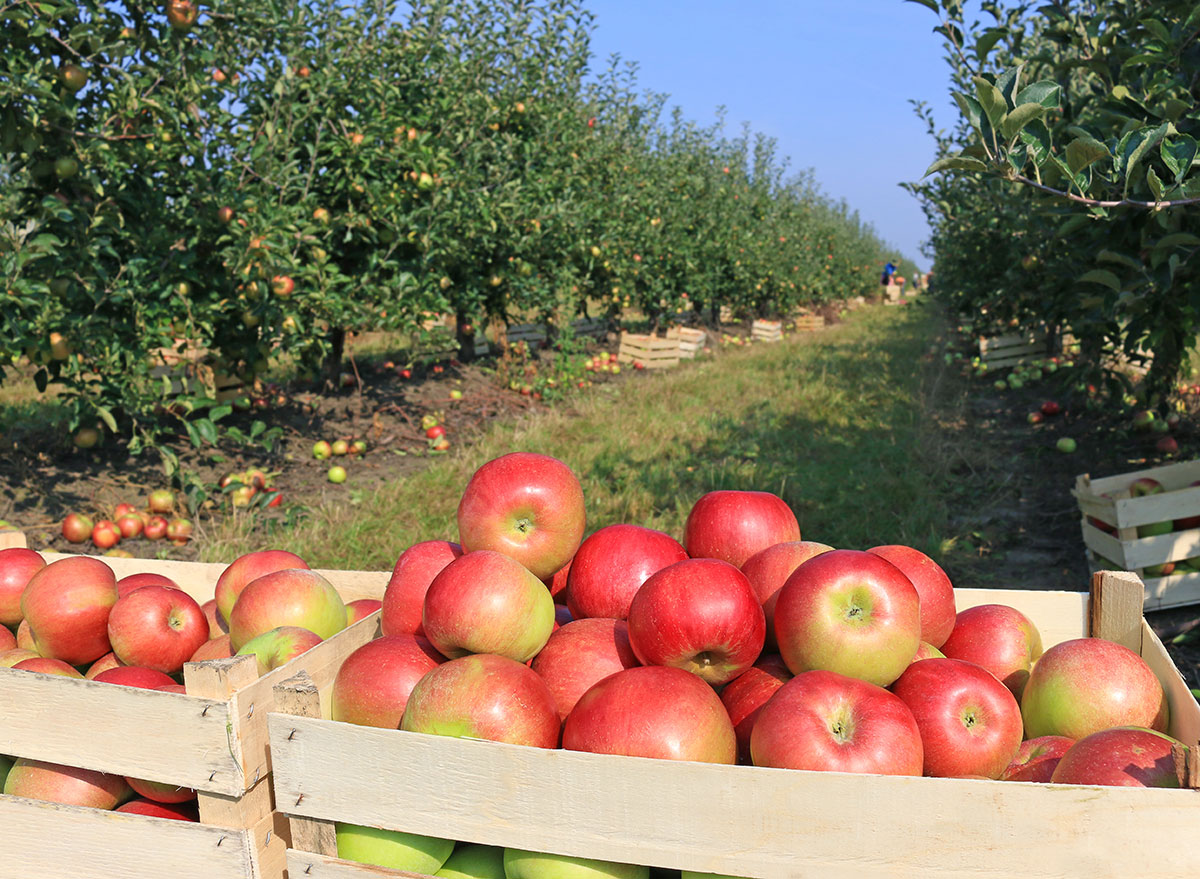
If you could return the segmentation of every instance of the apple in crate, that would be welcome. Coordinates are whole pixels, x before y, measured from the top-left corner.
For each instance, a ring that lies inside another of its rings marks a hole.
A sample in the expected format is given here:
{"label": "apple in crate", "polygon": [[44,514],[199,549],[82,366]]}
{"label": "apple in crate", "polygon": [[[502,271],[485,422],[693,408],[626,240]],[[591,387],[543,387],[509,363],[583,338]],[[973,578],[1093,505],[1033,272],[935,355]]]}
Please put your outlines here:
{"label": "apple in crate", "polygon": [[517,452],[496,458],[480,467],[466,486],[457,510],[460,543],[464,551],[491,550],[509,555],[541,579],[550,577],[573,558],[583,537],[585,525],[584,497],[578,479],[565,463],[546,455]]}
{"label": "apple in crate", "polygon": [[143,798],[139,798],[130,801],[118,807],[113,811],[129,814],[133,814],[159,818],[198,822],[198,811],[195,803],[178,803],[174,804],[162,803]]}
{"label": "apple in crate", "polygon": [[541,678],[527,666],[509,658],[492,654],[472,654],[443,663],[426,673],[411,691],[400,725],[404,730],[457,737],[467,737],[554,749],[558,744],[560,724],[553,696]]}
{"label": "apple in crate", "polygon": [[422,635],[386,635],[362,645],[348,656],[338,671],[331,692],[331,716],[333,720],[368,726],[398,729],[412,690],[423,676],[445,660]]}
{"label": "apple in crate", "polygon": [[44,656],[60,659],[72,665],[89,664],[110,651],[107,625],[110,611],[118,599],[115,577],[111,568],[95,557],[75,556],[52,562],[33,575],[22,594],[21,609],[39,653]]}
{"label": "apple in crate", "polygon": [[1051,778],[1052,783],[1145,787],[1179,788],[1180,784],[1173,748],[1182,744],[1165,733],[1140,727],[1107,728],[1078,740],[1060,759]]}
{"label": "apple in crate", "polygon": [[282,626],[259,635],[249,641],[238,651],[236,655],[251,655],[256,657],[259,676],[263,675],[286,664],[324,640],[309,630],[294,626]]}
{"label": "apple in crate", "polygon": [[506,879],[504,864],[504,849],[500,847],[459,842],[450,857],[434,875],[443,879]]}
{"label": "apple in crate", "polygon": [[345,605],[334,587],[322,575],[307,569],[286,569],[264,575],[248,583],[238,596],[229,619],[231,645],[235,652],[256,636],[282,626],[296,626],[307,629],[323,639],[330,637],[346,627],[347,615]]}
{"label": "apple in crate", "polygon": [[751,734],[751,759],[756,766],[807,770],[921,776],[924,764],[921,733],[911,710],[899,697],[877,685],[828,671],[807,671],[792,678],[763,706]]}
{"label": "apple in crate", "polygon": [[956,609],[953,586],[945,571],[930,557],[917,549],[902,545],[881,545],[866,550],[880,556],[899,568],[913,584],[919,594],[922,625],[921,640],[941,649],[956,623]]}
{"label": "apple in crate", "polygon": [[99,672],[91,679],[97,682],[153,690],[157,690],[174,685],[175,681],[169,676],[158,670],[135,666],[116,666]]}
{"label": "apple in crate", "polygon": [[1042,639],[1036,626],[1027,616],[1011,606],[987,603],[960,611],[952,632],[941,648],[946,657],[972,662],[985,668],[1006,685],[1019,701],[1033,665],[1043,653]]}
{"label": "apple in crate", "polygon": [[33,672],[48,675],[82,679],[84,676],[72,666],[61,660],[41,656],[22,660],[11,667],[15,670]]}
{"label": "apple in crate", "polygon": [[207,601],[201,604],[201,608],[204,612],[209,624],[209,636],[212,640],[228,634],[228,625],[226,620],[220,616],[215,598]]}
{"label": "apple in crate", "polygon": [[559,597],[565,590],[568,584],[569,573],[572,563],[570,560],[566,565],[558,570],[555,574],[548,578],[543,578],[543,581],[551,593],[552,597],[556,598],[556,603],[561,603]]}
{"label": "apple in crate", "polygon": [[382,606],[381,627],[383,635],[423,634],[421,621],[425,595],[434,578],[449,564],[463,554],[459,544],[441,540],[430,540],[412,545],[399,556],[385,590]]}
{"label": "apple in crate", "polygon": [[721,689],[720,696],[733,725],[737,739],[739,763],[750,763],[750,741],[754,725],[764,705],[793,676],[780,656],[773,654],[765,654],[751,667]]}
{"label": "apple in crate", "polygon": [[34,651],[18,647],[0,652],[0,668],[10,668],[27,659],[39,658],[39,654]]}
{"label": "apple in crate", "polygon": [[382,606],[382,601],[378,599],[363,598],[352,601],[346,604],[347,614],[347,625],[351,625],[363,619],[380,610]]}
{"label": "apple in crate", "polygon": [[933,658],[912,664],[892,686],[892,690],[908,706],[920,730],[924,751],[924,775],[943,777],[981,776],[987,778],[999,778],[1012,761],[1022,742],[1022,726],[1020,709],[1010,690],[981,666],[959,660]]}
{"label": "apple in crate", "polygon": [[45,567],[46,563],[40,554],[31,549],[14,547],[0,550],[0,626],[17,626],[23,618],[21,611],[21,595],[32,576]]}
{"label": "apple in crate", "polygon": [[714,686],[723,685],[750,667],[762,652],[765,636],[765,614],[745,575],[737,567],[717,559],[703,558],[680,561],[651,575],[638,591],[630,605],[628,623],[630,644],[642,665],[673,666],[691,672]]}
{"label": "apple in crate", "polygon": [[129,593],[145,586],[159,586],[179,590],[179,585],[172,579],[158,573],[137,573],[125,576],[117,581],[118,596],[123,597]]}
{"label": "apple in crate", "polygon": [[685,524],[683,543],[689,556],[720,559],[739,567],[755,554],[772,545],[801,540],[800,530],[794,513],[782,499],[768,492],[754,491],[719,490],[707,493],[697,500],[691,509]]}
{"label": "apple in crate", "polygon": [[11,630],[4,626],[0,626],[0,654],[17,647],[15,634]]}
{"label": "apple in crate", "polygon": [[876,554],[851,550],[833,550],[816,556],[798,566],[780,590],[775,609],[775,629],[780,652],[792,673],[818,669],[858,678],[880,686],[889,686],[909,666],[919,646],[921,630],[920,601],[916,588],[900,569]]}
{"label": "apple in crate", "polygon": [[1141,726],[1164,732],[1168,729],[1168,702],[1161,683],[1144,660],[1130,648],[1099,638],[1082,638],[1061,642],[1047,650],[1034,667],[1022,695],[1021,706],[1027,738],[1056,734],[1078,740],[1104,729],[1121,726]]}
{"label": "apple in crate", "polygon": [[227,633],[216,638],[212,638],[201,645],[193,655],[189,658],[189,662],[202,662],[217,659],[228,658],[234,655],[230,641],[230,637]]}
{"label": "apple in crate", "polygon": [[63,804],[111,810],[131,797],[132,793],[124,778],[91,770],[66,766],[21,757],[14,762],[5,780],[3,794]]}
{"label": "apple in crate", "polygon": [[643,583],[653,574],[670,565],[688,558],[687,553],[679,542],[664,532],[635,525],[613,524],[599,529],[582,542],[571,563],[567,578],[567,604],[574,619],[593,617],[625,619],[634,596]]}
{"label": "apple in crate", "polygon": [[774,611],[779,592],[788,578],[800,564],[821,553],[832,551],[833,547],[813,541],[790,541],[768,547],[751,556],[741,567],[763,608],[766,619],[766,648],[774,650],[776,646],[774,627]]}
{"label": "apple in crate", "polygon": [[1001,775],[1000,780],[1008,781],[1049,782],[1060,759],[1074,743],[1073,739],[1061,736],[1041,736],[1023,741],[1017,753]]}
{"label": "apple in crate", "polygon": [[293,553],[281,550],[263,550],[245,554],[234,560],[222,573],[218,579],[215,589],[215,598],[221,619],[228,621],[237,598],[249,583],[267,574],[290,569],[308,569],[308,564],[301,558]]}
{"label": "apple in crate", "polygon": [[452,840],[344,823],[335,823],[337,854],[339,858],[365,864],[422,874],[434,874],[450,856],[455,846]]}
{"label": "apple in crate", "polygon": [[712,687],[696,676],[679,668],[651,666],[632,668],[613,674],[594,685],[580,698],[563,726],[563,745],[564,749],[599,753],[728,764],[736,763],[736,736],[728,714]]}
{"label": "apple in crate", "polygon": [[198,603],[187,593],[166,586],[148,585],[130,592],[116,602],[111,611],[108,622],[108,635],[114,654],[125,664],[155,669],[168,674],[178,672],[199,647],[209,639],[209,623]]}
{"label": "apple in crate", "polygon": [[504,875],[507,879],[650,879],[649,867],[584,858],[510,849],[505,849],[503,857]]}
{"label": "apple in crate", "polygon": [[554,628],[554,603],[549,591],[540,579],[512,558],[497,551],[481,550],[466,553],[453,561],[435,577],[425,596],[422,620],[424,634],[438,651],[452,659],[471,653],[497,654],[523,663],[532,659],[544,647]]}
{"label": "apple in crate", "polygon": [[585,618],[568,622],[552,634],[544,647],[533,660],[531,668],[543,678],[555,699],[560,719],[564,721],[580,698],[590,687],[612,674],[640,664],[629,643],[628,626],[624,620],[601,618]]}

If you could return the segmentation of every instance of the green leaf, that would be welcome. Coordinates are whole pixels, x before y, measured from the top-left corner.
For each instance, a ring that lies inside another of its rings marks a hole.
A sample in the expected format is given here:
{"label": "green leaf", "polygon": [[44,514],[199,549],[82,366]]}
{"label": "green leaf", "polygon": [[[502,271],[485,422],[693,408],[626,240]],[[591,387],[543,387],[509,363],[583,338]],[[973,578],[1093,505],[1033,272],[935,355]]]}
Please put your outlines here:
{"label": "green leaf", "polygon": [[987,170],[987,164],[979,159],[959,155],[943,158],[936,161],[928,168],[923,176],[942,171],[950,170],[981,171]]}
{"label": "green leaf", "polygon": [[1002,123],[1001,128],[1002,133],[1011,143],[1023,128],[1031,122],[1042,117],[1046,111],[1045,107],[1037,103],[1030,102],[1019,105],[1006,116]]}
{"label": "green leaf", "polygon": [[1036,120],[1020,130],[1020,140],[1028,146],[1029,154],[1040,169],[1051,156],[1051,135],[1044,122],[1040,120]]}
{"label": "green leaf", "polygon": [[993,128],[999,128],[1008,108],[1002,92],[992,83],[980,76],[975,76],[973,80],[976,87],[976,92],[980,105]]}
{"label": "green leaf", "polygon": [[1098,252],[1097,257],[1098,261],[1103,261],[1117,263],[1123,265],[1136,271],[1140,271],[1144,268],[1141,262],[1127,255],[1108,249],[1103,249]]}
{"label": "green leaf", "polygon": [[1134,170],[1148,152],[1161,141],[1168,131],[1169,123],[1164,123],[1155,128],[1145,127],[1133,133],[1130,137],[1122,139],[1123,143],[1118,155],[1118,169],[1123,171],[1125,176],[1125,183],[1124,192],[1128,193]]}
{"label": "green leaf", "polygon": [[1019,105],[1027,103],[1036,103],[1048,109],[1057,107],[1060,102],[1060,88],[1058,84],[1049,80],[1039,80],[1021,89],[1014,99],[1014,104]]}
{"label": "green leaf", "polygon": [[1017,103],[1014,99],[1014,94],[1019,84],[1021,73],[1024,65],[1018,65],[1003,72],[996,77],[996,86],[1004,97],[1006,108],[1016,107]]}
{"label": "green leaf", "polygon": [[1156,249],[1162,249],[1180,246],[1195,246],[1200,245],[1200,238],[1192,233],[1182,232],[1177,232],[1165,236],[1154,245]]}
{"label": "green leaf", "polygon": [[1160,153],[1164,162],[1168,168],[1175,176],[1175,183],[1179,184],[1190,170],[1197,155],[1197,141],[1189,135],[1180,135],[1170,139],[1164,138],[1160,148]]}
{"label": "green leaf", "polygon": [[911,2],[916,3],[925,7],[938,14],[939,10],[936,0],[906,0],[906,2]]}
{"label": "green leaf", "polygon": [[118,432],[117,424],[113,415],[110,410],[105,407],[97,406],[96,413],[110,430],[114,433]]}
{"label": "green leaf", "polygon": [[1120,279],[1113,273],[1109,271],[1101,269],[1095,269],[1086,273],[1078,279],[1080,283],[1096,283],[1101,284],[1109,288],[1115,292],[1121,292],[1122,285]]}
{"label": "green leaf", "polygon": [[993,27],[985,30],[982,35],[978,37],[975,46],[975,53],[978,59],[981,63],[985,63],[988,55],[997,42],[1005,36],[1009,31],[1005,28]]}
{"label": "green leaf", "polygon": [[194,421],[198,433],[204,441],[211,445],[215,445],[218,440],[217,429],[215,424],[209,418],[201,418]]}
{"label": "green leaf", "polygon": [[232,413],[233,409],[231,405],[228,404],[215,407],[210,411],[208,416],[211,421],[215,423]]}
{"label": "green leaf", "polygon": [[1153,167],[1148,167],[1146,176],[1147,182],[1155,201],[1163,201],[1164,189],[1162,182],[1158,177]]}
{"label": "green leaf", "polygon": [[35,385],[40,393],[44,393],[48,386],[49,374],[45,368],[41,368],[35,373],[34,377]]}
{"label": "green leaf", "polygon": [[1089,135],[1077,138],[1068,145],[1066,151],[1066,161],[1072,175],[1078,174],[1081,170],[1099,160],[1110,156],[1108,148],[1102,143]]}
{"label": "green leaf", "polygon": [[954,92],[952,95],[964,117],[974,128],[979,129],[983,111],[981,106],[977,100],[969,95],[959,92]]}
{"label": "green leaf", "polygon": [[1068,219],[1058,227],[1055,234],[1059,237],[1068,237],[1086,226],[1092,219],[1088,213],[1078,213]]}

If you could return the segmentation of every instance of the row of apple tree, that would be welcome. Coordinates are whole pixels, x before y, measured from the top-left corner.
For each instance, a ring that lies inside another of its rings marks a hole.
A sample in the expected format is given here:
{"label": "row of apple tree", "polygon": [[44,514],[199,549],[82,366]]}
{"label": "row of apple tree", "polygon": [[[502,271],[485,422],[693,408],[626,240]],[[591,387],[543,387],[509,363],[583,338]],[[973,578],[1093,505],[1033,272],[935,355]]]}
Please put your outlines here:
{"label": "row of apple tree", "polygon": [[1188,0],[1133,4],[1112,0],[1068,0],[1032,8],[1027,2],[982,3],[983,22],[967,22],[960,0],[916,0],[938,14],[960,118],[952,130],[939,132],[922,106],[940,150],[929,177],[910,188],[921,198],[931,224],[937,290],[963,315],[975,320],[983,331],[1013,324],[1067,329],[1080,340],[1087,363],[1099,374],[1124,358],[1148,362],[1149,372],[1140,390],[1149,404],[1165,406],[1200,330],[1200,188],[1196,139],[1200,134],[1200,7]]}
{"label": "row of apple tree", "polygon": [[[642,95],[628,67],[598,65],[589,50],[590,14],[575,0],[498,0],[341,3],[337,0],[215,0],[210,4],[47,0],[7,6],[0,42],[0,253],[4,306],[0,311],[0,369],[22,356],[39,366],[37,381],[60,383],[76,424],[96,420],[142,444],[160,430],[170,382],[152,371],[154,350],[188,340],[219,355],[220,368],[249,377],[281,351],[315,371],[335,357],[346,330],[414,330],[431,314],[454,313],[463,350],[489,323],[638,313],[654,320],[727,304],[746,314],[770,314],[875,290],[885,245],[844,205],[824,197],[810,175],[792,173],[770,140],[750,133],[725,137],[721,120],[706,128],[667,111],[664,98]],[[204,389],[173,401],[180,418],[209,399]]]}

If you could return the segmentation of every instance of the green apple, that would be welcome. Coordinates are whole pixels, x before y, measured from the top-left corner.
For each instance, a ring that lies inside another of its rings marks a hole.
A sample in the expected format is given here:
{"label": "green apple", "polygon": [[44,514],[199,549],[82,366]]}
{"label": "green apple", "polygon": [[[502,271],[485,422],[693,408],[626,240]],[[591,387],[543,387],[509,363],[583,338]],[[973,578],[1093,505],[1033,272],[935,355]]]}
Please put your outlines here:
{"label": "green apple", "polygon": [[506,879],[649,879],[649,867],[624,864],[598,860],[532,852],[506,848],[503,859]]}
{"label": "green apple", "polygon": [[0,790],[2,792],[6,778],[13,765],[13,759],[6,756],[0,755]]}
{"label": "green apple", "polygon": [[499,847],[465,843],[459,843],[446,863],[433,875],[447,879],[506,879],[504,865],[504,849]]}
{"label": "green apple", "polygon": [[341,484],[345,482],[347,478],[347,471],[342,466],[334,466],[329,468],[327,475],[328,481],[334,484]]}
{"label": "green apple", "polygon": [[1070,437],[1062,437],[1056,442],[1056,447],[1060,452],[1068,454],[1075,452],[1077,448],[1076,440]]}
{"label": "green apple", "polygon": [[312,451],[314,458],[321,460],[328,459],[332,454],[332,448],[330,443],[324,440],[320,440],[314,444]]}
{"label": "green apple", "polygon": [[335,826],[338,858],[394,869],[430,874],[441,868],[453,851],[455,843],[451,840],[337,822]]}

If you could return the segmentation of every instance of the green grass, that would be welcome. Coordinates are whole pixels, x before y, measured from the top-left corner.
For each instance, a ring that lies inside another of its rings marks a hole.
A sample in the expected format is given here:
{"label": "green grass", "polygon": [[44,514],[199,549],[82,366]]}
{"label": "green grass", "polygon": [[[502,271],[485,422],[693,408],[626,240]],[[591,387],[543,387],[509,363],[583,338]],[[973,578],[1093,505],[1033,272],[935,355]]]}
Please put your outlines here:
{"label": "green grass", "polygon": [[717,489],[757,489],[779,493],[796,511],[804,537],[848,549],[903,542],[940,557],[946,547],[947,487],[941,436],[929,409],[938,372],[920,362],[937,319],[916,308],[890,309],[878,307],[852,313],[847,323],[821,333],[788,338],[781,344],[731,350],[662,375],[648,376],[597,390],[571,410],[561,409],[492,428],[477,445],[433,463],[424,471],[348,503],[314,508],[296,528],[270,536],[248,531],[245,521],[229,523],[206,534],[205,557],[219,561],[266,546],[295,550],[316,567],[389,569],[401,551],[417,540],[456,537],[455,512],[459,496],[474,470],[487,460],[510,451],[537,451],[567,461],[580,479],[586,496],[589,531],[614,522],[644,524],[680,537],[689,507],[705,492]]}

